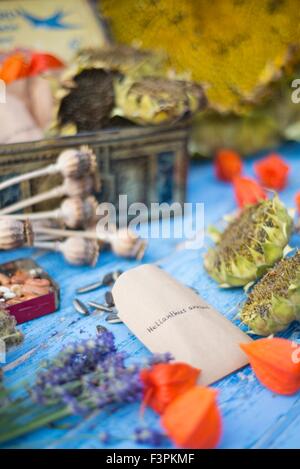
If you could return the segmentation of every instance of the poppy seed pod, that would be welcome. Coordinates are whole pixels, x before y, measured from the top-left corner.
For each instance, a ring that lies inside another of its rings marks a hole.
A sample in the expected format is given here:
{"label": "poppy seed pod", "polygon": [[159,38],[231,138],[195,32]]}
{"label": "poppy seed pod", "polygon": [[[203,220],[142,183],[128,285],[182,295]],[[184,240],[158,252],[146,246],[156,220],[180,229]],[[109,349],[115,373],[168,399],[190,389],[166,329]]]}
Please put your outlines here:
{"label": "poppy seed pod", "polygon": [[63,254],[65,258],[70,264],[77,265],[95,265],[98,259],[99,254],[99,250],[97,242],[88,239],[73,237],[71,237],[63,242],[59,243],[59,249]]}
{"label": "poppy seed pod", "polygon": [[21,221],[3,217],[4,218],[0,218],[0,249],[4,250],[8,250],[17,248],[26,245],[31,245],[33,241],[33,233],[31,228],[31,224],[27,221]]}
{"label": "poppy seed pod", "polygon": [[98,203],[94,196],[90,196],[84,199],[78,197],[74,197],[68,198],[63,201],[59,210],[59,213],[65,225],[69,228],[73,229],[87,227],[91,225],[96,219],[96,212],[98,205]]}
{"label": "poppy seed pod", "polygon": [[73,265],[95,265],[98,259],[99,255],[99,250],[98,243],[93,240],[80,237],[74,237],[72,236],[61,242],[39,242],[35,243],[35,247],[55,251],[61,252],[66,260],[68,262]]}
{"label": "poppy seed pod", "polygon": [[[84,199],[77,197],[72,197],[64,199],[60,207],[52,211],[36,212],[28,214],[15,214],[5,215],[5,217],[20,220],[30,219],[33,223],[33,228],[41,226],[44,227],[49,226],[49,228],[58,226],[62,223],[66,225],[68,228],[75,229],[88,227],[96,221],[98,203],[94,196],[90,196]],[[56,224],[49,220],[57,219],[60,223]],[[43,219],[43,223],[38,223],[36,222]]]}
{"label": "poppy seed pod", "polygon": [[95,170],[96,162],[95,154],[88,147],[84,146],[77,149],[68,149],[62,152],[59,156],[56,165],[57,170],[65,177],[72,178],[79,178],[83,176],[88,173],[91,173]]}
{"label": "poppy seed pod", "polygon": [[111,246],[113,252],[117,255],[123,257],[128,257],[140,259],[143,257],[145,250],[147,245],[145,241],[140,239],[138,235],[132,231],[126,228],[123,228],[107,235],[107,241]]}

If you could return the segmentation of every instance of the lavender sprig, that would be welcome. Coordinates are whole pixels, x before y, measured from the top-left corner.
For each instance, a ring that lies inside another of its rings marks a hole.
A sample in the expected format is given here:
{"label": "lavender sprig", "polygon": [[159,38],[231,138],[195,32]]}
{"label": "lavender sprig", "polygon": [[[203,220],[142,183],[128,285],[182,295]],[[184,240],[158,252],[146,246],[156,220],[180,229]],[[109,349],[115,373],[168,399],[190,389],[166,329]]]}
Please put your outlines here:
{"label": "lavender sprig", "polygon": [[[125,404],[142,401],[143,386],[139,377],[141,369],[156,363],[170,361],[170,355],[153,356],[144,363],[137,365],[127,365],[126,361],[127,357],[124,353],[117,352],[113,334],[108,331],[104,331],[95,338],[72,344],[59,353],[55,359],[45,364],[45,369],[38,374],[35,385],[28,389],[30,398],[24,399],[22,410],[22,417],[26,416],[29,422],[22,426],[19,419],[13,420],[8,431],[0,426],[0,443],[16,437],[72,414],[81,415],[86,415],[95,410],[101,410],[106,411],[113,406],[114,409]],[[32,405],[32,401],[43,407],[40,414],[30,419],[34,412],[36,404]],[[140,432],[135,435],[136,439],[146,438],[146,434]],[[0,407],[0,423],[2,415]],[[10,407],[14,407],[13,403]]]}

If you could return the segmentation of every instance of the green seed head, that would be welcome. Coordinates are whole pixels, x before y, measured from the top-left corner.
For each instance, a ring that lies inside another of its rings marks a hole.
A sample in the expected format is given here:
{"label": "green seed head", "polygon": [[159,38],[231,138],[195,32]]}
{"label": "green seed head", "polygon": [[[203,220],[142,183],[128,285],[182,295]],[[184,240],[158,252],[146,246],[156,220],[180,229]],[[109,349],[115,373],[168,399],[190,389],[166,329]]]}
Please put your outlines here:
{"label": "green seed head", "polygon": [[11,315],[1,306],[0,309],[0,340],[3,340],[8,348],[20,344],[23,340],[23,336],[21,332],[16,329],[16,322],[15,318]]}
{"label": "green seed head", "polygon": [[241,319],[255,334],[266,336],[275,333],[284,329],[293,321],[298,318],[300,319],[299,313],[300,309],[300,250],[293,257],[285,258],[280,261],[270,270],[265,275],[254,287],[240,313]]}
{"label": "green seed head", "polygon": [[232,221],[221,235],[216,245],[207,252],[204,264],[207,271],[217,282],[224,286],[243,286],[255,280],[263,275],[266,271],[271,266],[282,257],[284,249],[288,242],[292,229],[293,222],[286,209],[276,195],[272,200],[265,200],[244,209],[237,218]]}

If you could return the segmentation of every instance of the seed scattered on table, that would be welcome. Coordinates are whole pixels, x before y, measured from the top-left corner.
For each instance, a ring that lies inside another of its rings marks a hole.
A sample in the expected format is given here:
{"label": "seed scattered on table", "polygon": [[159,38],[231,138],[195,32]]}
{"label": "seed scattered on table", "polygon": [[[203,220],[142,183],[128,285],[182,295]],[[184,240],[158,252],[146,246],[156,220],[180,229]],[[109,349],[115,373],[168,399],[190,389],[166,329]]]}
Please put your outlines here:
{"label": "seed scattered on table", "polygon": [[73,301],[73,305],[77,312],[85,316],[90,314],[89,310],[85,304],[81,301],[76,298]]}

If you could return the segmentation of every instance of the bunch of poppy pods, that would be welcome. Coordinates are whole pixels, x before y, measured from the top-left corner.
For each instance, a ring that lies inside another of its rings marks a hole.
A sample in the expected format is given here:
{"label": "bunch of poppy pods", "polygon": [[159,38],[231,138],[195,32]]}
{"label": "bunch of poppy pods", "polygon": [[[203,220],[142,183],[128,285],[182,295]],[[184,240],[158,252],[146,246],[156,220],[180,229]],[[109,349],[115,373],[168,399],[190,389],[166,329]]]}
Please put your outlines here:
{"label": "bunch of poppy pods", "polygon": [[[222,434],[222,417],[217,401],[217,391],[213,388],[196,385],[201,372],[202,371],[184,363],[160,363],[154,365],[149,369],[142,370],[140,374],[144,387],[143,407],[147,405],[161,416],[161,423],[169,438],[179,447],[194,449],[209,449],[214,448],[219,444]],[[285,395],[291,395],[300,391],[300,347],[297,343],[281,338],[264,338],[245,344],[240,344],[241,349],[245,352],[249,359],[251,367],[260,383],[274,393]]]}
{"label": "bunch of poppy pods", "polygon": [[[231,149],[220,149],[216,155],[214,165],[216,177],[220,180],[232,183],[237,204],[241,208],[248,205],[254,204],[262,200],[267,198],[267,194],[266,189],[281,191],[286,187],[290,170],[289,166],[279,154],[275,153],[271,153],[254,164],[254,169],[257,180],[250,177],[243,176],[243,163],[239,154]],[[298,211],[300,211],[300,192],[298,192],[295,198]]]}

